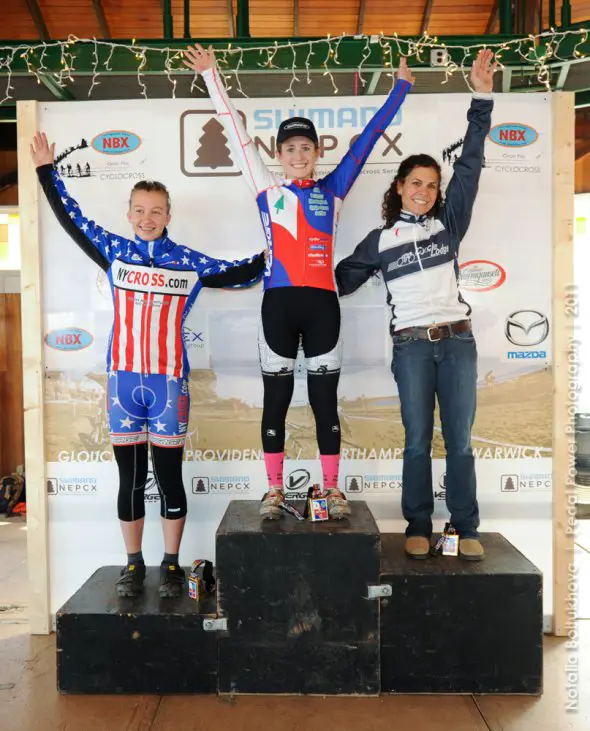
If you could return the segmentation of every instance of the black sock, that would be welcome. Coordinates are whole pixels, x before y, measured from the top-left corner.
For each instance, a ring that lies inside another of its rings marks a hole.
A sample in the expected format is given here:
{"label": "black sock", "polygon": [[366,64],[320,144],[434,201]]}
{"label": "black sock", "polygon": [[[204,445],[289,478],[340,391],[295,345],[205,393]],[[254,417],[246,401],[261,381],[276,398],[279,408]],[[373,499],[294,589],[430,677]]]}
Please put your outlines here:
{"label": "black sock", "polygon": [[170,553],[164,553],[164,558],[163,556],[162,564],[178,565],[178,558],[179,554],[177,553],[174,554]]}
{"label": "black sock", "polygon": [[144,563],[143,555],[141,550],[135,553],[127,554],[127,561],[128,565]]}

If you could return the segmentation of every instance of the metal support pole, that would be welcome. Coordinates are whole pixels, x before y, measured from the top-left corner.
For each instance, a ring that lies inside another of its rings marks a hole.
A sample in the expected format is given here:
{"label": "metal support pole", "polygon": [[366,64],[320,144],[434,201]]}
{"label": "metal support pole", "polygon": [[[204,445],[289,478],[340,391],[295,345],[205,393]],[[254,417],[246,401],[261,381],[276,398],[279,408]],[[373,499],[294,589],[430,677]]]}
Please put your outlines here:
{"label": "metal support pole", "polygon": [[500,34],[505,35],[512,35],[513,29],[512,5],[511,0],[499,0],[500,30]]}
{"label": "metal support pole", "polygon": [[556,5],[555,0],[549,0],[549,16],[548,14],[549,26],[551,28],[555,28],[556,24]]}
{"label": "metal support pole", "polygon": [[250,38],[249,19],[249,0],[238,0],[237,9],[237,20],[236,24],[237,28],[237,38]]}
{"label": "metal support pole", "polygon": [[184,39],[191,39],[190,20],[190,0],[184,0]]}
{"label": "metal support pole", "polygon": [[563,0],[561,12],[561,26],[564,30],[571,26],[571,4],[570,0]]}
{"label": "metal support pole", "polygon": [[163,9],[163,16],[164,38],[167,39],[171,39],[174,37],[173,30],[173,20],[171,8],[171,0],[163,0],[162,11]]}

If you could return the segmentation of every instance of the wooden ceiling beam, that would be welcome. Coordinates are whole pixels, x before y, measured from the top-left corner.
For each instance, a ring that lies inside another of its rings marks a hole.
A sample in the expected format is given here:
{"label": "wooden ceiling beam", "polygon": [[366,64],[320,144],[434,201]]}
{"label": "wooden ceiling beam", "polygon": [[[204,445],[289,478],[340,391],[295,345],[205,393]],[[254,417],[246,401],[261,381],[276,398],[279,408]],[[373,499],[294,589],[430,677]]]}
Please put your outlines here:
{"label": "wooden ceiling beam", "polygon": [[42,41],[43,40],[50,40],[50,36],[48,31],[40,8],[38,4],[37,0],[26,0],[27,7],[32,18],[36,29]]}
{"label": "wooden ceiling beam", "polygon": [[488,20],[485,31],[485,35],[488,35],[492,33],[495,26],[497,22],[499,13],[498,0],[495,0],[491,11]]}
{"label": "wooden ceiling beam", "polygon": [[363,33],[364,22],[366,6],[366,0],[360,0],[359,7],[357,26],[357,36]]}
{"label": "wooden ceiling beam", "polygon": [[101,34],[103,39],[108,39],[112,37],[110,31],[109,27],[104,11],[102,4],[102,0],[92,0],[92,3],[97,20],[99,24]]}
{"label": "wooden ceiling beam", "polygon": [[427,0],[424,8],[421,29],[421,33],[423,36],[428,29],[433,4],[435,0]]}
{"label": "wooden ceiling beam", "polygon": [[229,36],[233,39],[235,36],[235,27],[233,11],[233,0],[227,0],[227,6],[228,24]]}

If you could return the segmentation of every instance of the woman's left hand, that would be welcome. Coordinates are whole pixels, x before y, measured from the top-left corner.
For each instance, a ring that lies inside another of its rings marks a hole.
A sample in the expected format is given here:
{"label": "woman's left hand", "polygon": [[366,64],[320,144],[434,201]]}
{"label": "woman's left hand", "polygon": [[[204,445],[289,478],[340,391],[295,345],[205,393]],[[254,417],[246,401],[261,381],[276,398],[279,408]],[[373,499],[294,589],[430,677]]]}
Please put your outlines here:
{"label": "woman's left hand", "polygon": [[497,63],[494,59],[494,53],[489,49],[482,49],[479,53],[477,58],[473,63],[470,74],[470,81],[475,91],[483,93],[490,93],[493,89],[493,76],[497,67]]}

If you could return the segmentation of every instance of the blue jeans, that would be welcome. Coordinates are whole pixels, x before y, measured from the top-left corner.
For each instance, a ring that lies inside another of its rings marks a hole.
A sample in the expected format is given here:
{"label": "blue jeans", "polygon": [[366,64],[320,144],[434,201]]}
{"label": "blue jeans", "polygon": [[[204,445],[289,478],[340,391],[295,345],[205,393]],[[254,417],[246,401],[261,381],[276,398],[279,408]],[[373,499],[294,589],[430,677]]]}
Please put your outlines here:
{"label": "blue jeans", "polygon": [[446,450],[446,505],[451,517],[451,523],[461,537],[478,537],[479,513],[476,495],[476,481],[474,459],[471,447],[471,434],[476,408],[477,356],[475,340],[471,329],[436,342],[406,336],[393,335],[393,352],[392,371],[398,387],[405,438],[402,484],[402,512],[408,523],[405,535],[430,537],[432,532],[432,515],[434,508],[432,480],[431,449],[434,420],[435,394],[438,399],[442,432]]}

